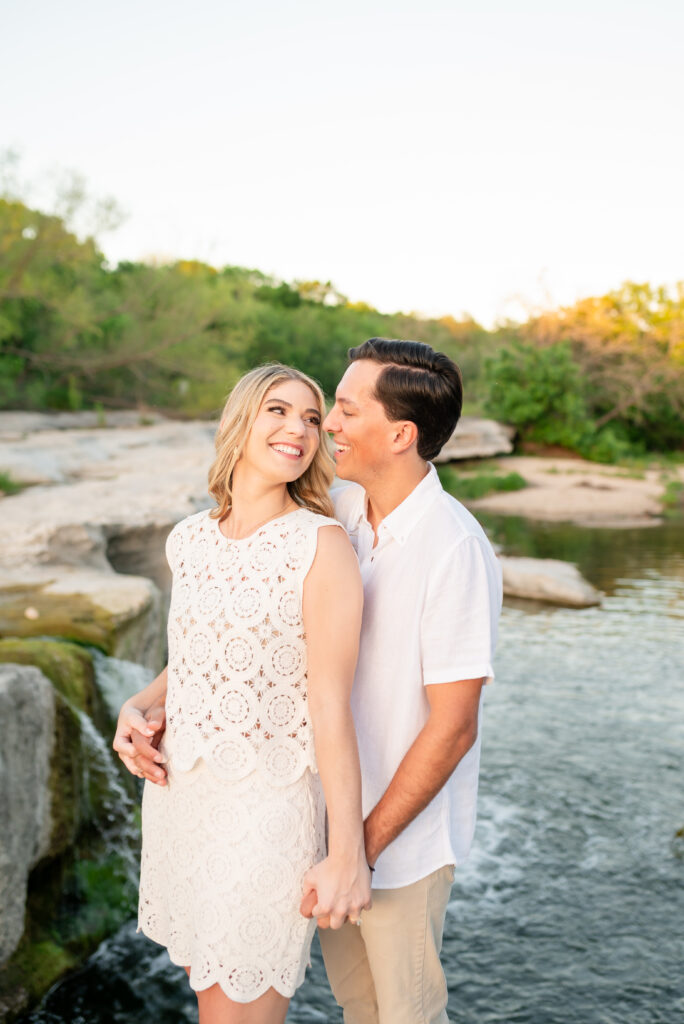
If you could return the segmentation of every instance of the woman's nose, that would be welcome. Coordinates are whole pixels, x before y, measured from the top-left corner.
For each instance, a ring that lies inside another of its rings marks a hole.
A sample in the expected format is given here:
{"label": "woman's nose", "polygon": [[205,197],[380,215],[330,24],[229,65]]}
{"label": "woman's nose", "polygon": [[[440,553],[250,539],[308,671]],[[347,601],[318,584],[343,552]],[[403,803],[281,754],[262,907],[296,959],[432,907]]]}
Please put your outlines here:
{"label": "woman's nose", "polygon": [[287,428],[288,432],[296,436],[302,436],[306,430],[306,425],[302,418],[298,416],[293,416],[288,419]]}

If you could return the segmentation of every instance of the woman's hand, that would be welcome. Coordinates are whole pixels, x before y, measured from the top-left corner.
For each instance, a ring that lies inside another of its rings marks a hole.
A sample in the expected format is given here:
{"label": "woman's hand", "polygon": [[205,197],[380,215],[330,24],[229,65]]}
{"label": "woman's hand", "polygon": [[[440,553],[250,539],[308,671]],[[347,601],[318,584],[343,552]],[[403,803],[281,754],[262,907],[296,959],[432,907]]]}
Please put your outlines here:
{"label": "woman's hand", "polygon": [[155,679],[142,690],[132,696],[123,704],[119,716],[113,746],[127,769],[134,775],[145,778],[162,785],[166,785],[166,771],[159,766],[164,759],[158,748],[165,729],[165,703],[168,679],[168,670],[166,666]]}
{"label": "woman's hand", "polygon": [[327,857],[309,870],[303,879],[303,895],[299,911],[306,917],[316,917],[319,921],[329,918],[329,926],[334,929],[340,928],[347,918],[354,923],[358,921],[362,910],[371,908],[370,872],[363,851],[354,858],[346,859]]}
{"label": "woman's hand", "polygon": [[163,705],[153,708],[145,715],[142,710],[128,700],[122,707],[119,716],[113,746],[127,769],[138,777],[145,778],[162,786],[166,785],[166,771],[160,766],[164,759],[158,748],[165,726],[165,714]]}

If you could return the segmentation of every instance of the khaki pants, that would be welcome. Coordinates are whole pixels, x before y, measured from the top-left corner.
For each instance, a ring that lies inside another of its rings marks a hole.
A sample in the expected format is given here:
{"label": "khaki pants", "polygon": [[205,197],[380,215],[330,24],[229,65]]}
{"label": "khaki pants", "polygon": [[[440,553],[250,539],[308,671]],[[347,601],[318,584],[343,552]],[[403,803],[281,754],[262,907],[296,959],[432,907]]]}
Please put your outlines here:
{"label": "khaki pants", "polygon": [[361,915],[361,927],[347,923],[338,930],[319,930],[319,937],[329,981],[336,1000],[343,1009],[345,1024],[449,1024],[446,1013],[447,987],[440,960],[444,920],[454,874],[453,865],[447,865],[415,883],[401,888],[373,890],[373,907]]}

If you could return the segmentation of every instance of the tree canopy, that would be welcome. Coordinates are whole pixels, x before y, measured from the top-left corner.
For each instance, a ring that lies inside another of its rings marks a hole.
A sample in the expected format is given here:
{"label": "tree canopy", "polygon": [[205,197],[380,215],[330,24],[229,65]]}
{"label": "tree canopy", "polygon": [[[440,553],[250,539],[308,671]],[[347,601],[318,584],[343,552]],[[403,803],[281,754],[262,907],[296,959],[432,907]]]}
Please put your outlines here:
{"label": "tree canopy", "polygon": [[488,332],[469,317],[430,319],[411,314],[382,314],[366,303],[351,303],[328,281],[280,281],[253,269],[231,266],[217,268],[189,259],[163,265],[125,262],[110,268],[94,239],[77,237],[63,217],[33,209],[16,199],[0,199],[0,408],[155,408],[180,416],[214,415],[237,377],[256,363],[278,360],[298,367],[316,377],[330,396],[345,367],[347,349],[374,335],[425,341],[457,360],[465,378],[466,412],[484,412],[517,425],[522,438],[564,446],[595,458],[612,459],[632,450],[681,448],[684,443],[684,282],[672,290],[628,282],[616,291]]}

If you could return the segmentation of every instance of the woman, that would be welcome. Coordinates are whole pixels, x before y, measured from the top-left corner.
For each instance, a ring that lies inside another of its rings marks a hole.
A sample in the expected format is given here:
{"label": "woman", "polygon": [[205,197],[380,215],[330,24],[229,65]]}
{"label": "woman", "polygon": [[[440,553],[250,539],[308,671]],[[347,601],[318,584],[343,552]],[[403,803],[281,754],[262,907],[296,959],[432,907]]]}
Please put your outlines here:
{"label": "woman", "polygon": [[[370,879],[364,853],[358,756],[349,702],[360,629],[362,589],[356,558],[345,532],[333,518],[328,489],[333,474],[322,431],[323,397],[317,385],[302,373],[277,364],[253,369],[234,387],[223,412],[208,484],[217,506],[178,523],[167,540],[167,556],[174,576],[168,627],[169,663],[157,679],[123,705],[113,746],[134,771],[131,728],[142,728],[141,715],[165,698],[166,730],[162,746],[168,785],[145,784],[139,926],[150,938],[167,946],[172,960],[184,966],[198,997],[201,1024],[284,1022],[290,996],[302,981],[315,923],[298,911],[304,889],[315,917],[330,913],[333,928],[370,905]],[[325,804],[328,812],[328,851],[325,857]]]}

